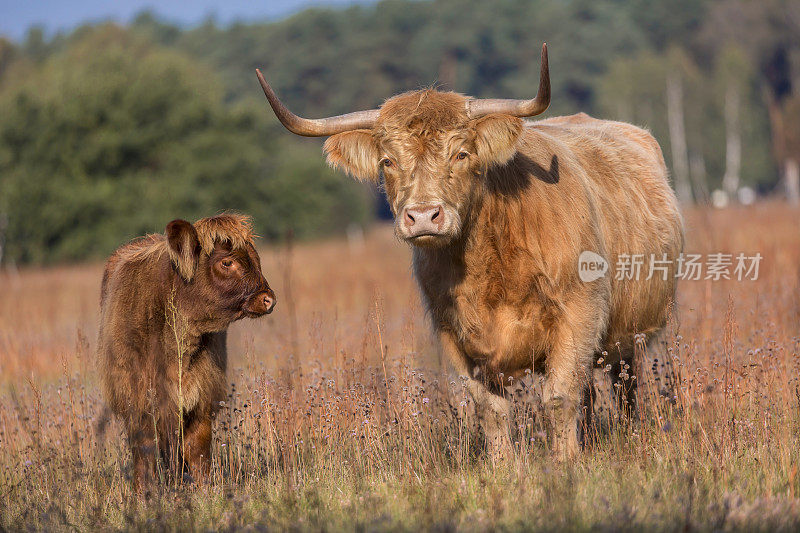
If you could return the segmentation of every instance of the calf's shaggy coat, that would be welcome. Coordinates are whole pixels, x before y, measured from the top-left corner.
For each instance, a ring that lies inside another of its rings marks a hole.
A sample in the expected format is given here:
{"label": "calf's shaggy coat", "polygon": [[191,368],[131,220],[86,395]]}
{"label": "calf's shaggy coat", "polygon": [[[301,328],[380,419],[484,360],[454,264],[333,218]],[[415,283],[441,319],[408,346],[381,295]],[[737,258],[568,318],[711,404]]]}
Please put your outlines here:
{"label": "calf's shaggy coat", "polygon": [[226,393],[226,329],[232,322],[244,317],[256,317],[271,312],[276,298],[261,272],[260,258],[254,248],[250,220],[242,215],[224,214],[200,220],[193,225],[183,220],[170,221],[165,235],[149,235],[122,246],[107,260],[101,288],[101,319],[98,347],[99,363],[105,397],[112,411],[124,424],[133,456],[135,484],[139,487],[154,473],[158,455],[171,467],[167,471],[183,473],[186,466],[194,478],[205,479],[209,472],[212,419]]}

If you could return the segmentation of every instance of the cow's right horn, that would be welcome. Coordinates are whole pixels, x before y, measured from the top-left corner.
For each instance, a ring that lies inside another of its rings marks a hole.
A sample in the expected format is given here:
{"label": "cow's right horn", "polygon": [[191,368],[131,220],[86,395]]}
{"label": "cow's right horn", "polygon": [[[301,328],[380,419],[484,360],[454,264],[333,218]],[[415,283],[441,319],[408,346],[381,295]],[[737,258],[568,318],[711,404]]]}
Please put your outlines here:
{"label": "cow's right horn", "polygon": [[342,115],[319,119],[309,119],[297,116],[288,109],[279,99],[265,79],[260,70],[256,69],[257,76],[267,99],[279,120],[290,131],[299,135],[313,137],[328,136],[347,131],[358,129],[371,129],[378,118],[379,110],[375,109],[371,110],[354,112]]}

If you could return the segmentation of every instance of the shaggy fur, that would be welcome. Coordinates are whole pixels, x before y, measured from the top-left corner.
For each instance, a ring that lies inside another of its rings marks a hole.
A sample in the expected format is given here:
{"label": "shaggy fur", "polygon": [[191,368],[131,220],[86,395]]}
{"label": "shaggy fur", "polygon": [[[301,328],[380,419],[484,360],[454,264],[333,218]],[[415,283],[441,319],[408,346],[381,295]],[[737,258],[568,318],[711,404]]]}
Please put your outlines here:
{"label": "shaggy fur", "polygon": [[134,459],[135,481],[138,488],[154,473],[157,452],[174,473],[182,471],[184,460],[194,478],[204,479],[209,469],[212,419],[226,393],[226,330],[230,323],[245,316],[256,317],[271,311],[275,296],[261,273],[260,259],[254,248],[250,219],[241,215],[226,214],[200,220],[193,225],[178,219],[168,224],[166,235],[148,235],[121,247],[107,261],[101,288],[101,320],[98,347],[99,364],[105,397],[112,411],[124,423]]}
{"label": "shaggy fur", "polygon": [[[674,263],[683,246],[682,221],[659,145],[648,132],[628,124],[594,119],[584,114],[533,122],[498,114],[471,120],[467,114],[467,98],[458,94],[424,90],[399,95],[384,102],[375,128],[334,135],[324,144],[329,162],[362,179],[383,180],[389,204],[396,216],[396,234],[414,245],[414,271],[440,342],[459,372],[470,377],[469,387],[481,410],[489,443],[502,452],[508,447],[508,402],[501,397],[503,386],[529,369],[545,374],[545,397],[553,427],[554,446],[562,458],[579,450],[578,422],[594,363],[602,349],[608,351],[607,361],[631,358],[635,333],[653,334],[663,326],[675,292]],[[665,281],[657,274],[648,280],[646,267],[639,280],[615,281],[612,272],[590,284],[579,281],[578,256],[586,249],[605,257],[613,269],[620,254],[642,254],[674,262]],[[404,207],[441,204],[445,218],[441,235],[410,238],[400,221]]]}

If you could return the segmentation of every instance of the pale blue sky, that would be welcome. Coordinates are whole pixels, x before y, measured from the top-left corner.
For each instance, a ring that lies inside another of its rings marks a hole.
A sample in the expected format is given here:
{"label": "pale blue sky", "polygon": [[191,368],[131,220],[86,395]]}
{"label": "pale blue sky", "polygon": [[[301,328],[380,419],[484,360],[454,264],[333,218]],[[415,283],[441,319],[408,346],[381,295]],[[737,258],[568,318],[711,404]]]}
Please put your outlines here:
{"label": "pale blue sky", "polygon": [[105,20],[128,21],[141,10],[150,9],[168,21],[186,25],[196,24],[213,14],[220,23],[225,24],[238,20],[258,20],[279,18],[309,6],[342,6],[354,3],[367,3],[371,0],[199,0],[190,2],[175,0],[0,0],[0,34],[17,41],[21,40],[31,25],[41,24],[49,35],[59,30],[68,30],[83,22]]}

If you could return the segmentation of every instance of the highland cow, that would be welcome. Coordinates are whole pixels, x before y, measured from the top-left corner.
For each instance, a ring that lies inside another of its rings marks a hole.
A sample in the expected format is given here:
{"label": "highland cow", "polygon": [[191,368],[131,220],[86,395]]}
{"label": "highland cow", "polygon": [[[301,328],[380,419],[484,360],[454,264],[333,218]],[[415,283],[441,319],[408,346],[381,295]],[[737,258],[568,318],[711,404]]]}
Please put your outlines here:
{"label": "highland cow", "polygon": [[[258,78],[273,110],[286,129],[303,136],[330,136],[323,146],[329,163],[358,178],[384,185],[398,237],[413,245],[413,269],[440,343],[467,381],[483,419],[483,426],[493,450],[504,454],[509,446],[509,402],[503,398],[503,387],[531,369],[544,375],[543,393],[558,455],[565,458],[579,451],[579,421],[590,387],[593,364],[607,350],[606,364],[632,359],[635,333],[651,335],[664,326],[675,291],[675,265],[683,245],[682,221],[659,145],[648,132],[628,124],[594,119],[584,114],[528,123],[521,119],[543,113],[551,102],[547,47],[543,46],[539,90],[534,100],[476,99],[450,92],[420,90],[393,96],[377,109],[321,119],[300,118],[283,105],[259,71]],[[612,265],[627,254],[659,259],[666,268],[663,274],[619,277],[610,272],[589,282],[579,279],[579,258],[584,250],[600,255]]]}
{"label": "highland cow", "polygon": [[241,215],[223,214],[197,221],[194,225],[184,220],[174,220],[167,225],[166,234],[149,235],[122,246],[107,261],[101,287],[101,319],[98,348],[99,363],[105,397],[112,411],[124,425],[133,458],[135,486],[141,488],[153,474],[159,457],[167,466],[165,471],[206,481],[210,472],[212,420],[226,394],[226,330],[231,323],[245,317],[255,318],[271,312],[275,304],[275,296],[262,273],[260,258],[254,247],[250,218]]}

